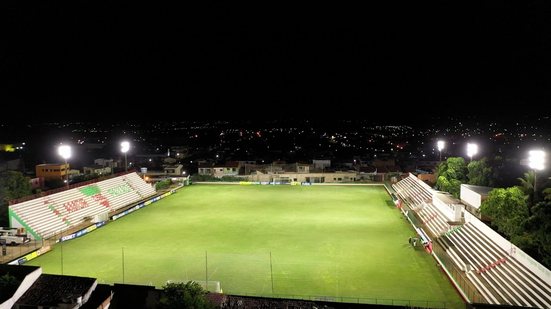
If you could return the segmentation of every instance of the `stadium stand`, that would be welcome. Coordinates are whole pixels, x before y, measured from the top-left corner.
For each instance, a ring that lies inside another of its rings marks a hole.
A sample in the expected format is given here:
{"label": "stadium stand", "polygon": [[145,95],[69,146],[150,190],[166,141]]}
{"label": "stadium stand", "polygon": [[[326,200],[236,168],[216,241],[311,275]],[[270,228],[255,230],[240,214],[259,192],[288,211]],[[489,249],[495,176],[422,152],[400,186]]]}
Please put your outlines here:
{"label": "stadium stand", "polygon": [[124,207],[155,194],[154,188],[141,179],[135,172],[102,181],[46,196],[15,204],[9,206],[9,218],[11,227],[23,227],[37,240],[47,238],[89,220],[106,213],[111,214]]}
{"label": "stadium stand", "polygon": [[459,225],[449,225],[446,214],[447,210],[442,208],[443,203],[434,203],[438,196],[435,191],[413,175],[410,175],[392,186],[400,197],[416,215],[421,223],[433,234],[433,241],[437,242],[458,269],[462,271],[475,287],[486,303],[526,307],[551,308],[551,281],[549,277],[550,271],[539,265],[534,271],[527,259],[521,259],[522,255],[513,254],[512,250],[507,251],[506,246],[515,247],[506,240],[488,228],[476,216],[466,215],[466,223]]}

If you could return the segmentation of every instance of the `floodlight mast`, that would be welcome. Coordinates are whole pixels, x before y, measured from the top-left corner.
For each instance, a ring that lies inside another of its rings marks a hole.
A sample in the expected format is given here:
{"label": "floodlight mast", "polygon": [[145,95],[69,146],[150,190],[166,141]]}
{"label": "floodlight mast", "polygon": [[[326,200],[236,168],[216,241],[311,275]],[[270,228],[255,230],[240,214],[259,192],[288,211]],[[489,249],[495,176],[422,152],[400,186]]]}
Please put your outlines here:
{"label": "floodlight mast", "polygon": [[123,152],[125,157],[125,171],[127,171],[127,152],[128,152],[130,147],[130,143],[128,141],[125,141],[121,142],[121,152]]}
{"label": "floodlight mast", "polygon": [[543,170],[545,167],[545,157],[546,155],[544,151],[540,150],[530,150],[529,153],[528,162],[529,160],[529,166],[534,172],[533,197],[535,201],[536,199],[537,185],[537,171],[539,170]]}
{"label": "floodlight mast", "polygon": [[68,160],[71,156],[71,147],[68,145],[60,145],[58,148],[58,154],[64,159],[65,165],[66,180],[65,180],[67,188],[69,185],[68,176],[69,168],[68,170],[67,158]]}
{"label": "floodlight mast", "polygon": [[442,151],[445,147],[445,141],[441,140],[438,140],[437,142],[437,146],[439,153],[439,161],[442,161]]}
{"label": "floodlight mast", "polygon": [[472,161],[472,157],[478,153],[478,145],[473,143],[468,143],[467,146],[467,154],[470,158],[470,161]]}

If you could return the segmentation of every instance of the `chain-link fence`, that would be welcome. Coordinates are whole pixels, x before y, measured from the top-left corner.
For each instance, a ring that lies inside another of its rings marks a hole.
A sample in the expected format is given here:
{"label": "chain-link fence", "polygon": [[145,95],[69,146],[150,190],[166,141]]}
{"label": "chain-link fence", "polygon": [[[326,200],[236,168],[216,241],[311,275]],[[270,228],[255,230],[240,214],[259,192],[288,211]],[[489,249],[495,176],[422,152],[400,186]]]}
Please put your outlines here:
{"label": "chain-link fence", "polygon": [[[290,256],[280,256],[271,252],[265,252],[241,254],[235,253],[170,251],[163,257],[152,260],[148,253],[131,248],[117,248],[121,255],[104,254],[99,251],[83,259],[78,247],[60,243],[49,254],[42,256],[40,263],[45,273],[58,273],[66,275],[74,275],[98,278],[98,282],[107,284],[120,283],[155,286],[160,288],[168,282],[186,282],[192,280],[199,283],[210,291],[236,295],[301,299],[323,301],[439,308],[465,308],[465,304],[461,302],[456,303],[438,300],[406,299],[411,293],[406,286],[397,286],[378,291],[378,281],[361,275],[357,270],[346,269],[346,264],[340,263],[337,258],[327,261],[301,261]],[[361,294],[367,297],[356,297]]]}

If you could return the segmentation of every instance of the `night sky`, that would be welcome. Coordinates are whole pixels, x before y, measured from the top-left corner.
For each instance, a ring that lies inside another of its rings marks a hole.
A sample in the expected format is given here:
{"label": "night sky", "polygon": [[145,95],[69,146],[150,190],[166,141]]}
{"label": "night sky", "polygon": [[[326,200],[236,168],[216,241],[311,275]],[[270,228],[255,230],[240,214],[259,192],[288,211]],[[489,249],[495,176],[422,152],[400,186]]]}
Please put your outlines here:
{"label": "night sky", "polygon": [[[125,119],[155,117],[159,119],[298,118],[372,118],[414,121],[423,121],[431,116],[451,114],[461,116],[475,114],[483,118],[513,118],[519,115],[534,116],[550,111],[551,91],[551,13],[544,1],[524,1],[515,8],[500,1],[484,2],[468,7],[456,2],[427,1],[405,4],[393,3],[354,7],[349,5],[327,6],[277,2],[260,5],[237,6],[233,3],[203,7],[133,2],[126,4],[91,1],[45,2],[3,1],[0,8],[0,26],[3,30],[0,45],[1,98],[3,108],[13,103],[18,112],[9,115],[15,119],[27,119],[33,115],[46,119]],[[406,107],[396,108],[398,103],[404,103]],[[26,108],[37,102],[39,106]]]}

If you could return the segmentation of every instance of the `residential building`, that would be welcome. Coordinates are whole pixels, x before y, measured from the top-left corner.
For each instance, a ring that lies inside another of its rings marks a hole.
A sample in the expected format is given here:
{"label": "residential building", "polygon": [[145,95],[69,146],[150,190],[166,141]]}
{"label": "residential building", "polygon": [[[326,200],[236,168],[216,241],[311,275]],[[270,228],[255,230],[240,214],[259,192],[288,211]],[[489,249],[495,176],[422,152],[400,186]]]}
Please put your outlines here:
{"label": "residential building", "polygon": [[218,164],[213,166],[213,173],[212,175],[218,178],[220,178],[224,176],[237,176],[239,173],[239,163],[237,162],[228,162],[224,164]]}
{"label": "residential building", "polygon": [[165,174],[168,175],[177,176],[181,176],[183,172],[183,165],[181,164],[178,164],[174,165],[168,165],[163,168]]}
{"label": "residential building", "polygon": [[112,169],[110,166],[94,165],[92,166],[87,166],[83,167],[84,174],[92,174],[103,175],[107,175],[112,173]]}
{"label": "residential building", "polygon": [[62,180],[66,179],[68,173],[69,167],[69,163],[60,163],[58,164],[40,164],[35,166],[36,177],[45,179],[50,180],[59,179],[57,180]]}

